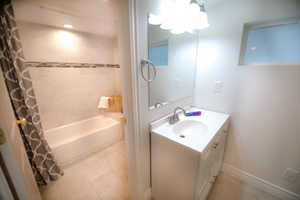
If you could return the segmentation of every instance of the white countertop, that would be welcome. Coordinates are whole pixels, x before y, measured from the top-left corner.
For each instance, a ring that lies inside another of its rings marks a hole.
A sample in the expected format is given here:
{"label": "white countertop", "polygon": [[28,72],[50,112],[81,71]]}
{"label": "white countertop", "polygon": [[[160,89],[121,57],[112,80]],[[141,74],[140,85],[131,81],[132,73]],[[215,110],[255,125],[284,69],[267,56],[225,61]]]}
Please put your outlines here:
{"label": "white countertop", "polygon": [[[174,124],[169,124],[169,123],[166,117],[151,123],[151,130],[152,134],[157,134],[167,138],[177,143],[185,146],[194,150],[198,152],[203,152],[207,146],[217,133],[222,128],[229,118],[228,114],[219,113],[201,109],[192,108],[186,112],[201,111],[201,116],[195,116],[187,117],[182,114],[183,113],[179,114],[180,121]],[[199,127],[195,127],[194,131],[196,133],[184,138],[183,138],[174,132],[174,127],[179,123],[185,121],[189,121],[190,124],[196,123],[195,124],[199,123]]]}

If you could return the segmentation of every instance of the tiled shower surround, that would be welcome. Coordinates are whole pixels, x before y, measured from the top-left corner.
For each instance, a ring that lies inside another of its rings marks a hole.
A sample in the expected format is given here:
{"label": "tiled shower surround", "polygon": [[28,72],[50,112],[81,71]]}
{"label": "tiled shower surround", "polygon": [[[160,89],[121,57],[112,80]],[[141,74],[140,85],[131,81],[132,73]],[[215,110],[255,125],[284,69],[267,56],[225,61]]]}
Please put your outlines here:
{"label": "tiled shower surround", "polygon": [[120,83],[119,73],[120,69],[118,55],[118,39],[105,36],[72,30],[63,29],[59,27],[49,26],[21,21],[17,21],[26,60],[29,67],[37,100],[39,106],[44,130],[48,130],[53,128],[98,116],[101,112],[97,107],[100,96],[120,95]]}
{"label": "tiled shower surround", "polygon": [[27,64],[30,68],[30,72],[32,77],[34,89],[36,94],[44,129],[47,130],[60,126],[86,119],[99,115],[101,112],[97,107],[100,96],[108,96],[118,94],[120,94],[119,76],[120,66],[115,64],[100,64],[80,63],[46,62],[27,62]]}

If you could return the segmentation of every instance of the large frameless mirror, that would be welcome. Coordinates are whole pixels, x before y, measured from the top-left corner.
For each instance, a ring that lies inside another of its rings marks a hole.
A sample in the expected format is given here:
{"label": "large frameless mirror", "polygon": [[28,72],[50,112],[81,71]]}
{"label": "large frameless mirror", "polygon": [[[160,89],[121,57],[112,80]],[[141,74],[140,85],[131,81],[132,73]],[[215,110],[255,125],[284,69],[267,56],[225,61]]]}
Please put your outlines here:
{"label": "large frameless mirror", "polygon": [[149,85],[149,109],[157,108],[172,102],[185,98],[193,96],[194,84],[194,77],[196,70],[196,61],[197,55],[198,37],[196,33],[188,33],[174,34],[167,30],[161,29],[160,25],[153,25],[148,22],[148,60],[152,62],[156,69],[156,76],[154,80],[148,83]]}

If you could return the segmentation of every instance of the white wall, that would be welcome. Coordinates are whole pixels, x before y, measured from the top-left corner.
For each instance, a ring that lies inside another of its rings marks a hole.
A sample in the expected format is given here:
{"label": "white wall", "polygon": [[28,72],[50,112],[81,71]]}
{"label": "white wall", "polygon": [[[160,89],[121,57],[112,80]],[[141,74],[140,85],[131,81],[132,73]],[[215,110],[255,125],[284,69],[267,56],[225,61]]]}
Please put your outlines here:
{"label": "white wall", "polygon": [[[43,126],[45,130],[95,116],[101,114],[97,108],[100,96],[107,96],[121,93],[119,81],[119,73],[120,69],[108,68],[53,68],[30,68],[34,88],[41,115]],[[51,27],[30,23],[18,22],[22,44],[23,45],[26,61],[55,62],[88,63],[113,64],[118,62],[117,54],[118,50],[116,39],[105,38],[96,35],[72,31],[68,31]]]}
{"label": "white wall", "polygon": [[[120,53],[119,40],[120,36],[118,34],[118,38],[114,39],[113,58],[113,64],[117,64],[122,65],[120,64],[121,60],[120,57]],[[123,93],[121,91],[121,70],[119,69],[115,69],[115,76],[116,92],[119,94]]]}
{"label": "white wall", "polygon": [[99,36],[92,34],[70,31],[53,27],[31,23],[21,22],[18,21],[18,26],[25,56],[28,61],[53,62],[70,62],[93,63],[112,64],[114,61],[114,48],[116,47],[116,43],[114,39]]}
{"label": "white wall", "polygon": [[[293,168],[300,171],[300,98],[300,64],[296,66],[238,66],[241,42],[243,23],[300,15],[300,0],[253,0],[249,1],[233,0],[228,0],[224,3],[208,8],[208,16],[211,25],[209,29],[201,31],[200,35],[197,76],[195,92],[195,104],[206,109],[230,113],[232,118],[229,140],[227,146],[225,162],[239,169],[296,193],[300,194],[300,176],[295,183],[289,183],[282,179],[283,172],[287,168]],[[214,81],[223,81],[223,93],[214,93]]]}

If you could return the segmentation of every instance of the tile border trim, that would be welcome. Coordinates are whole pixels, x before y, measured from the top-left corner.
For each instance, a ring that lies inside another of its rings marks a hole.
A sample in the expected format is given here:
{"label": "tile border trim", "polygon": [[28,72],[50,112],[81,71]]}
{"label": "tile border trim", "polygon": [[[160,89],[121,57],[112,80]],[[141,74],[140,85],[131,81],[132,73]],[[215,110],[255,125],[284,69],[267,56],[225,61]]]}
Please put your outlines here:
{"label": "tile border trim", "polygon": [[251,186],[258,188],[281,199],[290,200],[298,200],[300,199],[300,195],[288,190],[283,188],[268,181],[255,176],[237,168],[231,165],[224,163],[223,166],[222,170],[224,173],[229,175],[250,185]]}
{"label": "tile border trim", "polygon": [[73,63],[55,62],[25,62],[27,66],[28,67],[45,68],[120,68],[120,65],[118,64],[105,64],[87,63]]}

